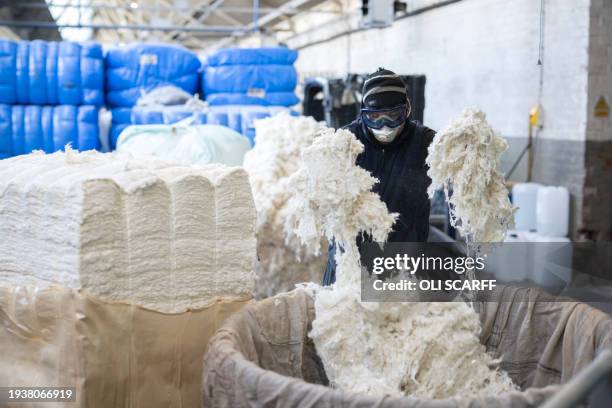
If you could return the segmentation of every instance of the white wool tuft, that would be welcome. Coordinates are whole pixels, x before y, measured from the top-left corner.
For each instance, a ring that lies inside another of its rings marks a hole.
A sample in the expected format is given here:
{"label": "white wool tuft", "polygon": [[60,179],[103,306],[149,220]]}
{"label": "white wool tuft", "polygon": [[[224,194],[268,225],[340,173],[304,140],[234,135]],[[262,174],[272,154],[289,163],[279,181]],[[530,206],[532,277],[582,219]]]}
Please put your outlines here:
{"label": "white wool tuft", "polygon": [[352,242],[360,231],[369,232],[377,241],[385,241],[396,216],[388,213],[386,206],[370,188],[378,181],[365,170],[355,165],[356,158],[363,150],[363,145],[347,130],[324,129],[312,145],[304,150],[300,163],[300,168],[290,179],[288,186],[293,195],[288,205],[291,210],[286,220],[285,231],[288,234],[296,233],[309,251],[317,251],[320,238],[324,236],[329,240],[334,238],[341,243]]}
{"label": "white wool tuft", "polygon": [[284,112],[275,116],[256,121],[255,126],[257,144],[245,155],[244,166],[248,172],[257,211],[257,249],[259,261],[256,267],[256,297],[265,297],[293,289],[297,282],[320,281],[325,267],[327,243],[323,239],[319,243],[320,256],[306,251],[294,233],[285,234],[283,230],[287,211],[287,204],[291,195],[287,187],[288,179],[297,171],[300,157],[304,148],[311,145],[321,125],[312,118],[303,116],[295,117]]}
{"label": "white wool tuft", "polygon": [[[472,107],[464,110],[461,117],[437,134],[429,148],[427,163],[429,167],[428,175],[433,180],[428,191],[431,198],[437,189],[442,188],[450,205],[451,222],[470,242],[499,242],[504,239],[507,229],[512,226],[515,208],[510,203],[503,176],[496,169],[501,155],[507,148],[507,142],[495,133],[486,120],[485,113]],[[452,194],[448,189],[452,187]]]}
{"label": "white wool tuft", "polygon": [[360,298],[360,268],[358,251],[355,239],[358,233],[366,231],[374,236],[377,241],[385,241],[396,216],[388,213],[386,206],[370,189],[376,181],[364,170],[355,165],[355,159],[364,147],[349,131],[327,129],[304,151],[299,169],[290,179],[289,187],[294,194],[289,203],[293,213],[287,220],[286,231],[295,231],[310,250],[316,250],[320,237],[334,238],[343,251],[337,253],[337,284],[324,288],[310,284],[306,289],[314,294],[316,315],[309,336],[313,339],[332,386],[347,390],[369,394],[404,395],[426,398],[444,398],[454,396],[493,395],[515,389],[506,373],[488,368],[496,363],[486,352],[478,337],[480,326],[478,315],[465,303],[361,303]]}

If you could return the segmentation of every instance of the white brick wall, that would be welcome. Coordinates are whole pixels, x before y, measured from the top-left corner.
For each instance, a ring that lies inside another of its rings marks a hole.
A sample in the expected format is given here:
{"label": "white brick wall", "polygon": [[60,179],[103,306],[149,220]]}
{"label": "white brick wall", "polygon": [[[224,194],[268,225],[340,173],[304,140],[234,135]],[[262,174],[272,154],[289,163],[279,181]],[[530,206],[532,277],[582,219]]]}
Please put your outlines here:
{"label": "white brick wall", "polygon": [[[538,45],[539,38],[540,2],[532,0],[466,0],[395,22],[393,26],[385,29],[362,31],[324,43],[301,49],[297,67],[305,75],[321,72],[342,75],[349,69],[353,72],[370,72],[381,66],[405,74],[424,73],[427,77],[425,123],[436,129],[440,129],[467,106],[477,106],[484,110],[494,127],[506,136],[526,136],[529,109],[538,101],[539,88]],[[558,139],[584,140],[586,123],[588,46],[589,34],[589,0],[545,0],[544,65],[542,104],[544,111],[544,127],[540,137]],[[322,24],[323,28],[306,34],[307,40],[324,38],[338,28],[354,26],[355,18],[333,24]],[[305,40],[303,36],[288,40],[289,46],[301,46]]]}

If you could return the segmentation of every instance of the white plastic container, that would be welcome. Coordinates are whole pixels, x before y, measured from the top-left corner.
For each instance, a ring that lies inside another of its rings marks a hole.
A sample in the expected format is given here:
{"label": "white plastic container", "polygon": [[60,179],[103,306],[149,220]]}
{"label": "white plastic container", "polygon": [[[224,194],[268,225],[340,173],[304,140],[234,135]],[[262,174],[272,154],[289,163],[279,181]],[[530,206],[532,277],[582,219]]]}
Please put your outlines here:
{"label": "white plastic container", "polygon": [[568,233],[569,217],[569,191],[564,187],[557,187],[541,186],[537,191],[536,216],[536,228],[539,235],[546,237],[566,237]]}
{"label": "white plastic container", "polygon": [[570,239],[565,237],[555,237],[543,236],[538,233],[525,233],[524,238],[530,243],[528,260],[529,266],[528,278],[544,288],[559,288],[564,287],[571,282],[572,276],[572,260],[573,252]]}
{"label": "white plastic container", "polygon": [[529,244],[526,244],[525,231],[512,230],[507,232],[507,236],[502,244],[498,246],[492,246],[487,253],[485,264],[488,272],[493,273],[496,279],[503,283],[516,282],[520,282],[528,278],[529,262]]}
{"label": "white plastic container", "polygon": [[536,213],[537,194],[539,189],[542,185],[535,183],[518,183],[513,186],[512,191],[513,204],[518,207],[514,217],[515,223],[515,229],[519,231],[535,231],[537,226]]}

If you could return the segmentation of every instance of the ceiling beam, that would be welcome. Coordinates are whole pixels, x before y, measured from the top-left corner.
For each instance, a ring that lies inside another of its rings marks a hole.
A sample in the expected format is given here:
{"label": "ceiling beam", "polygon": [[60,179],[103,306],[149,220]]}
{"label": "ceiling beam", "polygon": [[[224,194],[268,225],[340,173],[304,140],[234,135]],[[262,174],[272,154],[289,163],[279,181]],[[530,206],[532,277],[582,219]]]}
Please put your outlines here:
{"label": "ceiling beam", "polygon": [[287,11],[296,10],[310,0],[290,0],[277,8],[272,12],[270,12],[261,17],[259,17],[248,25],[242,30],[238,30],[232,33],[231,36],[225,38],[210,46],[213,48],[219,48],[227,46],[235,41],[237,37],[242,36],[247,33],[255,30],[259,30],[262,26],[266,25],[283,15],[287,14]]}
{"label": "ceiling beam", "polygon": [[96,24],[90,23],[74,24],[70,23],[66,24],[58,24],[54,22],[30,21],[0,20],[0,26],[23,28],[55,29],[60,28],[87,28],[103,30],[107,29],[112,30],[124,29],[138,31],[172,31],[183,32],[206,33],[221,33],[230,34],[242,30],[238,29],[234,26],[205,26],[197,27],[175,26],[170,26],[154,27],[150,25],[128,24]]}

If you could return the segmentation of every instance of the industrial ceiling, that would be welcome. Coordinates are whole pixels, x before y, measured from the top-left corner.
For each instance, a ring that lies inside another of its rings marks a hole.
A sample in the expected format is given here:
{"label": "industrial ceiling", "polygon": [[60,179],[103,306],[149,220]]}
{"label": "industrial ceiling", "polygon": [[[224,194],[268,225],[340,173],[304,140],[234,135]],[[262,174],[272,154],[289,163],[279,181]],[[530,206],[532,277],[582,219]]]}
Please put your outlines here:
{"label": "industrial ceiling", "polygon": [[[8,27],[17,33],[27,30],[39,33],[37,38],[46,38],[40,32],[48,32],[48,39],[54,39],[52,33],[59,30],[64,38],[78,40],[94,39],[106,43],[114,44],[135,41],[150,41],[177,42],[194,49],[202,49],[226,45],[241,37],[253,34],[261,34],[273,37],[278,30],[291,31],[290,17],[300,13],[316,12],[312,8],[324,0],[163,0],[45,0],[23,0],[19,1],[0,1],[0,26]],[[278,24],[284,21],[288,24]]]}

